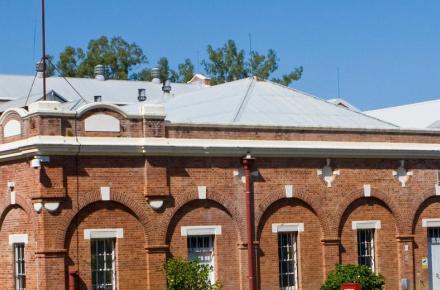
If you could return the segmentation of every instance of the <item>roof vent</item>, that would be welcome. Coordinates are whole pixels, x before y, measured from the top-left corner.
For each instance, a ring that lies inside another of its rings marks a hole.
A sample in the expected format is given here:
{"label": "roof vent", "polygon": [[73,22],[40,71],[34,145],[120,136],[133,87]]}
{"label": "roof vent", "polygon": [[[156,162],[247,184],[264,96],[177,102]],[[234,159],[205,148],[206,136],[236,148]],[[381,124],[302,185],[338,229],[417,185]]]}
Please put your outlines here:
{"label": "roof vent", "polygon": [[160,69],[155,67],[156,68],[152,68],[151,70],[152,82],[158,84],[160,84],[161,83],[160,78]]}
{"label": "roof vent", "polygon": [[94,72],[95,74],[95,79],[100,81],[104,81],[105,79],[105,67],[103,65],[99,64],[100,65],[96,65],[95,68]]}
{"label": "roof vent", "polygon": [[36,67],[37,77],[39,78],[43,78],[44,65],[42,61],[36,63]]}
{"label": "roof vent", "polygon": [[170,80],[166,80],[163,85],[162,87],[162,91],[166,93],[170,93],[172,88],[171,87],[171,82]]}
{"label": "roof vent", "polygon": [[138,101],[141,102],[146,101],[147,97],[146,96],[146,90],[144,88],[140,88],[139,90],[138,88]]}
{"label": "roof vent", "polygon": [[97,95],[99,96],[94,96],[94,102],[101,102],[102,100],[102,96]]}

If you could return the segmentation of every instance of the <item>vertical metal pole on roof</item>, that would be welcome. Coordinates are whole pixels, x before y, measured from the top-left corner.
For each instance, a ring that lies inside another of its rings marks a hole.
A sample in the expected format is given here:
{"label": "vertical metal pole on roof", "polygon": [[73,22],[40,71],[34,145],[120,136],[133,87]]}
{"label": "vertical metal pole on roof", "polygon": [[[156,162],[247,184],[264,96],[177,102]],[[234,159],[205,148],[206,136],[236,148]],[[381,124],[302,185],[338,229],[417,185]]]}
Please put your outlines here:
{"label": "vertical metal pole on roof", "polygon": [[255,280],[254,267],[255,259],[254,255],[253,234],[253,217],[251,193],[251,171],[252,165],[255,159],[248,153],[246,156],[242,158],[242,163],[244,172],[245,180],[246,209],[246,223],[247,241],[248,263],[248,281],[249,285],[248,290],[255,290]]}
{"label": "vertical metal pole on roof", "polygon": [[42,0],[42,51],[43,71],[43,100],[46,100],[46,44],[45,25],[45,0]]}

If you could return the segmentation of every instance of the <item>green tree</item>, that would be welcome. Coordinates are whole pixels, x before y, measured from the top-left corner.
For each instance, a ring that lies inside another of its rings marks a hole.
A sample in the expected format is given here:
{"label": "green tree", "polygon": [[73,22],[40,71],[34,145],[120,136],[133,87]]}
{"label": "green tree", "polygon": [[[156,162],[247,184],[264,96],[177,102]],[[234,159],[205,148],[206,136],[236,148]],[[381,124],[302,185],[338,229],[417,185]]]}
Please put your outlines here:
{"label": "green tree", "polygon": [[189,58],[188,58],[186,59],[185,59],[184,63],[178,65],[178,77],[179,77],[178,81],[181,82],[185,83],[191,80],[194,75],[194,66]]}
{"label": "green tree", "polygon": [[68,46],[60,55],[57,65],[58,70],[62,76],[77,77],[94,77],[94,69],[96,65],[101,64],[106,67],[107,78],[114,79],[128,79],[130,73],[136,66],[147,63],[147,58],[140,47],[135,43],[129,43],[121,37],[114,37],[109,40],[105,35],[99,38],[90,40],[86,52],[79,48],[75,48]]}
{"label": "green tree", "polygon": [[65,50],[60,53],[58,62],[56,66],[61,75],[65,77],[75,77],[79,76],[79,68],[81,64],[85,59],[85,55],[84,51],[80,48],[74,48],[68,45]]}
{"label": "green tree", "polygon": [[170,258],[166,263],[164,267],[166,274],[167,286],[166,290],[220,290],[221,286],[218,282],[212,285],[208,279],[209,273],[212,269],[207,265],[200,264],[198,261],[185,261],[179,258]]}
{"label": "green tree", "polygon": [[[261,54],[252,50],[248,60],[243,49],[239,50],[233,40],[228,40],[224,46],[217,48],[213,48],[210,44],[207,49],[208,59],[201,61],[206,73],[211,76],[211,84],[215,85],[216,84],[232,81],[251,76],[256,76],[263,79],[269,79],[272,74],[278,69],[279,60],[275,51],[271,49],[265,54]],[[292,82],[300,79],[303,72],[303,67],[296,68],[291,72],[282,76],[280,79],[274,77],[272,81],[288,86]]]}
{"label": "green tree", "polygon": [[321,285],[321,290],[340,290],[343,283],[360,283],[362,286],[362,290],[380,290],[384,289],[385,282],[383,276],[379,274],[372,272],[370,268],[366,266],[362,265],[344,265],[340,264],[336,266],[336,270],[330,272],[327,279],[322,287]]}
{"label": "green tree", "polygon": [[[184,63],[178,65],[178,71],[171,69],[169,63],[168,59],[165,57],[161,57],[157,63],[155,67],[159,69],[160,75],[160,80],[162,83],[166,80],[169,80],[173,82],[186,82],[190,80],[193,75],[193,71],[194,67],[190,59],[186,59]],[[151,68],[147,68],[140,71],[140,72],[133,75],[132,78],[133,79],[145,81],[152,81]]]}

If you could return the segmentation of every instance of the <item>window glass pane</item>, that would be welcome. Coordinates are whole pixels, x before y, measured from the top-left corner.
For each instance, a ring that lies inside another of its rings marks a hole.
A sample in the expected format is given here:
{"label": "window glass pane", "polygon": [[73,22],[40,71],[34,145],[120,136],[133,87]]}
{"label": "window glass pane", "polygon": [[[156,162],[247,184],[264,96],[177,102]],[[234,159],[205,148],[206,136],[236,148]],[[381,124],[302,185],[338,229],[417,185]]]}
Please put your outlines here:
{"label": "window glass pane", "polygon": [[188,246],[188,259],[193,261],[194,260],[198,260],[202,264],[207,265],[211,267],[211,271],[209,275],[209,280],[214,283],[214,265],[213,258],[214,250],[213,245],[214,235],[209,235],[207,236],[189,236],[187,244]]}
{"label": "window glass pane", "polygon": [[114,279],[115,275],[114,262],[115,257],[114,255],[115,239],[91,239],[91,249],[92,253],[91,257],[92,277],[92,290],[104,290],[108,289],[112,290],[115,289],[115,283]]}
{"label": "window glass pane", "polygon": [[360,229],[357,231],[358,243],[358,264],[363,265],[370,267],[374,272],[375,264],[374,241],[374,229]]}
{"label": "window glass pane", "polygon": [[280,289],[285,290],[297,290],[297,267],[298,267],[296,251],[297,251],[297,232],[284,232],[278,234],[278,244],[279,266],[279,277]]}
{"label": "window glass pane", "polygon": [[13,245],[14,249],[14,259],[15,265],[14,269],[15,269],[14,273],[15,279],[15,289],[18,290],[25,290],[26,286],[26,282],[25,259],[24,249],[25,245],[22,243],[18,243]]}

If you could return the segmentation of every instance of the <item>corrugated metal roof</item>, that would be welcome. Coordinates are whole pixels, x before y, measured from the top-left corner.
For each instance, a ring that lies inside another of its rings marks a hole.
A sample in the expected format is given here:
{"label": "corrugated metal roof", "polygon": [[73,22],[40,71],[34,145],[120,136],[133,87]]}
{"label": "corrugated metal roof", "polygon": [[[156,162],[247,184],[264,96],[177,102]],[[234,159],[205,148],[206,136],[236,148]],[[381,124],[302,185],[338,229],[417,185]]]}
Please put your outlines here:
{"label": "corrugated metal roof", "polygon": [[211,87],[204,90],[182,95],[172,99],[165,103],[168,120],[175,123],[237,124],[248,125],[292,126],[303,127],[386,129],[397,128],[397,126],[352,110],[346,109],[313,96],[269,81],[261,81],[254,78],[248,78],[237,81]]}
{"label": "corrugated metal roof", "polygon": [[[206,87],[195,85],[173,83],[171,95],[162,92],[162,85],[149,82],[109,80],[103,81],[92,79],[68,78],[69,83],[89,102],[93,102],[96,95],[102,96],[102,101],[120,105],[124,111],[131,113],[140,113],[140,104],[137,99],[139,87],[146,89],[147,101],[142,103],[164,104],[168,121],[175,123],[229,125],[283,126],[296,127],[331,128],[376,129],[389,129],[398,128],[395,125],[331,103],[297,90],[268,81],[263,81],[256,78],[248,78],[211,87]],[[33,80],[33,76],[18,76],[0,75],[0,98],[9,98],[14,100],[0,105],[0,112],[12,107],[23,107]],[[53,77],[47,79],[48,91],[53,91],[67,101],[61,106],[66,110],[75,110],[85,104],[74,90],[63,78]],[[42,95],[42,79],[37,78],[29,98],[28,104],[40,100]]]}
{"label": "corrugated metal roof", "polygon": [[438,125],[440,118],[439,114],[440,110],[440,100],[432,100],[428,101],[404,105],[373,110],[365,111],[365,114],[391,122],[401,127],[406,128],[422,129],[423,128],[439,128]]}
{"label": "corrugated metal roof", "polygon": [[[102,101],[118,104],[128,104],[137,103],[138,89],[142,88],[146,89],[147,97],[148,101],[156,102],[165,96],[162,90],[162,84],[158,84],[144,81],[118,80],[110,80],[100,81],[95,79],[79,78],[67,78],[74,88],[89,102],[93,102],[94,96],[102,96]],[[30,76],[6,75],[0,75],[0,99],[7,99],[12,100],[27,97],[34,77]],[[47,91],[53,90],[68,100],[73,101],[80,99],[78,95],[66,81],[60,77],[51,77],[47,79]],[[172,83],[172,88],[171,95],[177,95],[200,90],[204,87],[194,84],[188,84]],[[43,95],[42,82],[42,78],[36,78],[35,84],[30,92],[30,96]]]}

